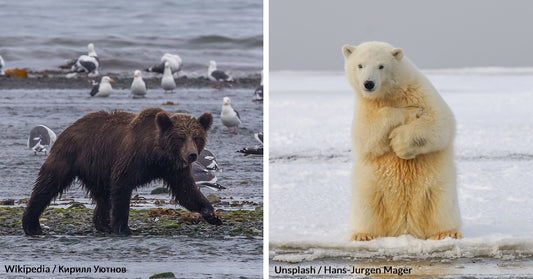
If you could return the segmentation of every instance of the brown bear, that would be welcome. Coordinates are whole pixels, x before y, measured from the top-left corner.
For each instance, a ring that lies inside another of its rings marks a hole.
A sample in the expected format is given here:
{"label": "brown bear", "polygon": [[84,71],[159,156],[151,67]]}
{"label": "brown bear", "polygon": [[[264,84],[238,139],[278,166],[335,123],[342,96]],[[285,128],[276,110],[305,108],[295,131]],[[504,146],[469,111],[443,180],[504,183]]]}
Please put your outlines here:
{"label": "brown bear", "polygon": [[67,128],[57,139],[47,159],[40,169],[32,194],[22,218],[23,231],[29,235],[43,234],[39,222],[40,215],[53,199],[66,190],[75,178],[79,180],[96,203],[93,222],[97,230],[122,235],[131,234],[128,224],[129,207],[132,190],[158,179],[163,180],[176,201],[189,210],[201,213],[204,219],[211,224],[220,225],[221,221],[215,214],[212,206],[199,190],[192,177],[191,166],[206,145],[207,131],[211,126],[213,119],[211,114],[205,113],[197,119],[185,114],[169,114],[158,108],[148,108],[137,114],[125,112],[109,112],[102,111],[91,113],[83,117]]}

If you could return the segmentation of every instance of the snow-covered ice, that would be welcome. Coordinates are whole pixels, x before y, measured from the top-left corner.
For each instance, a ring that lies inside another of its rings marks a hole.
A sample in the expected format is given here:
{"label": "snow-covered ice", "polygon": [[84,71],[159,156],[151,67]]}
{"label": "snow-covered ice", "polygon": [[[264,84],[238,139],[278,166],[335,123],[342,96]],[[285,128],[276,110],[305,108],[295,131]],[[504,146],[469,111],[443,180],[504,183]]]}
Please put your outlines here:
{"label": "snow-covered ice", "polygon": [[465,259],[480,259],[494,262],[475,271],[476,264],[468,263],[466,271],[454,266],[452,274],[514,274],[518,269],[523,274],[533,274],[533,140],[533,69],[482,68],[484,69],[435,70],[424,71],[454,112],[457,124],[455,149],[458,178],[458,193],[463,225],[463,240],[448,239],[440,241],[420,240],[407,236],[380,239],[358,243],[349,241],[349,219],[351,152],[350,130],[353,112],[353,92],[342,72],[328,73],[275,72],[270,74],[270,206],[270,256],[271,266],[282,263],[373,261],[387,259],[395,261],[424,261],[464,263]]}

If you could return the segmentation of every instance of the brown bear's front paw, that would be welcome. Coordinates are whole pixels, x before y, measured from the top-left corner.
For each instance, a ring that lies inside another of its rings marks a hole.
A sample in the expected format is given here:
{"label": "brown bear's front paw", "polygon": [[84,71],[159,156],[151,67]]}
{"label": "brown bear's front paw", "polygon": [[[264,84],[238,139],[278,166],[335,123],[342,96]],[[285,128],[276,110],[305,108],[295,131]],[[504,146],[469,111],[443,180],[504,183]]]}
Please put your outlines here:
{"label": "brown bear's front paw", "polygon": [[372,234],[362,233],[357,233],[353,235],[350,240],[353,241],[369,241],[378,238],[378,236]]}
{"label": "brown bear's front paw", "polygon": [[39,224],[31,226],[23,226],[23,229],[26,235],[32,236],[37,235],[42,235],[43,233],[41,228]]}
{"label": "brown bear's front paw", "polygon": [[201,211],[202,216],[205,221],[213,225],[222,225],[222,222],[215,213],[212,209],[207,208],[203,208]]}
{"label": "brown bear's front paw", "polygon": [[429,238],[429,239],[434,240],[441,240],[447,237],[458,239],[463,237],[462,236],[460,232],[452,231],[453,232],[449,232],[439,233],[434,235]]}

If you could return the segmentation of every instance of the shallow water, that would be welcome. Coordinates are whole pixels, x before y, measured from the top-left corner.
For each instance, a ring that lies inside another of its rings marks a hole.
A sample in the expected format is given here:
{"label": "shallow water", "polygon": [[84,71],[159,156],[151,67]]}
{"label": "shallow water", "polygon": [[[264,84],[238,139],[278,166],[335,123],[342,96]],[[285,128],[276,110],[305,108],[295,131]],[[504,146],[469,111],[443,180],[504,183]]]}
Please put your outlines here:
{"label": "shallow water", "polygon": [[124,0],[112,1],[99,0],[93,1],[75,1],[33,0],[31,1],[5,1],[0,3],[0,17],[2,21],[0,28],[0,52],[6,63],[7,68],[28,68],[36,70],[56,69],[66,61],[87,53],[87,44],[93,42],[100,59],[102,72],[126,72],[132,75],[134,69],[145,69],[159,62],[160,57],[167,52],[180,55],[184,63],[183,73],[190,76],[205,74],[205,66],[209,60],[216,60],[220,69],[231,71],[235,77],[248,72],[259,72],[262,67],[262,30],[262,0],[184,1],[128,1]]}
{"label": "shallow water", "polygon": [[[58,135],[77,119],[90,112],[101,110],[120,110],[136,112],[148,107],[160,107],[169,112],[188,113],[197,117],[206,112],[212,113],[214,118],[212,128],[208,133],[207,148],[215,154],[222,170],[217,172],[218,182],[228,189],[218,192],[202,188],[204,195],[214,194],[228,200],[249,201],[262,205],[263,195],[263,158],[246,158],[235,151],[256,144],[253,134],[262,130],[263,104],[251,102],[253,89],[177,89],[174,94],[165,94],[162,89],[150,89],[145,99],[131,99],[128,90],[117,90],[108,98],[90,98],[87,90],[0,90],[0,149],[1,154],[0,167],[0,200],[11,198],[16,200],[29,197],[39,169],[47,156],[35,154],[25,146],[31,127],[42,124],[48,126]],[[51,236],[39,238],[29,238],[22,236],[22,230],[19,236],[0,237],[0,248],[12,252],[0,255],[2,262],[32,266],[60,264],[71,265],[75,267],[95,264],[123,266],[128,269],[127,278],[146,277],[158,272],[172,271],[181,278],[201,278],[209,274],[229,278],[240,276],[255,278],[262,275],[262,238],[245,239],[238,237],[229,237],[222,239],[196,239],[183,236],[167,237],[136,237],[126,238]],[[223,96],[229,96],[235,109],[239,110],[243,122],[236,135],[230,134],[220,121],[220,113]],[[85,191],[75,183],[62,197],[85,201]],[[157,182],[139,189],[135,194],[148,198],[153,197],[169,200],[168,195],[149,195],[150,191],[161,184]],[[180,104],[175,106],[162,106],[168,101]],[[123,275],[103,274],[122,279]],[[0,274],[5,275],[2,269]]]}
{"label": "shallow water", "polygon": [[[182,236],[161,237],[157,236],[129,237],[86,237],[64,236],[49,236],[34,238],[19,236],[5,236],[0,239],[0,247],[5,251],[10,250],[14,253],[2,253],[2,265],[0,270],[1,278],[147,278],[152,275],[164,272],[173,272],[177,278],[205,278],[212,276],[219,278],[236,278],[240,276],[247,278],[260,278],[262,273],[262,240],[258,238],[246,238],[240,237],[220,239],[194,239]],[[54,266],[74,267],[90,267],[92,272],[66,273],[59,273],[58,269],[53,273],[32,273],[28,275],[13,273],[6,273],[4,265],[18,265],[37,267],[43,265],[53,270]],[[94,265],[106,267],[126,267],[126,273],[94,273]]]}

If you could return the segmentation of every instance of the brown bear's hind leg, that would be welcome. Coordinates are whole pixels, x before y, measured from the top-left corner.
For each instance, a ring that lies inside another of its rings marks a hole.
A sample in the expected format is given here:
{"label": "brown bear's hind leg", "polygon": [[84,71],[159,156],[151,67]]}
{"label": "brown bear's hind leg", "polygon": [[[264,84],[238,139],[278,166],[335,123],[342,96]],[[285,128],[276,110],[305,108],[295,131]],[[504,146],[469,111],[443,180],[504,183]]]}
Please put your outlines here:
{"label": "brown bear's hind leg", "polygon": [[126,187],[121,185],[119,186],[115,185],[111,192],[111,226],[112,232],[118,235],[130,235],[131,231],[128,225],[129,209],[132,190]]}
{"label": "brown bear's hind leg", "polygon": [[111,222],[110,215],[110,198],[108,193],[107,195],[103,195],[95,197],[94,198],[96,205],[93,216],[93,223],[97,231],[109,233],[111,232],[110,220]]}

